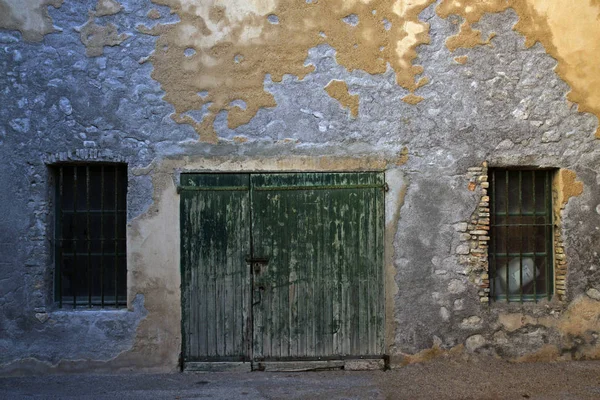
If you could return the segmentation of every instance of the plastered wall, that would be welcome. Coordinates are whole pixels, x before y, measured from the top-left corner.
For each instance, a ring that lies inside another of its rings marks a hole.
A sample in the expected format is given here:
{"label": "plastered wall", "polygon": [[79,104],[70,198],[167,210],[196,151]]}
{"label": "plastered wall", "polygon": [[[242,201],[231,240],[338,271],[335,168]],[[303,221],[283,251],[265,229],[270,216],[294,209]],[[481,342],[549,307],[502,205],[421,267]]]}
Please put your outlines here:
{"label": "plastered wall", "polygon": [[[3,373],[97,370],[176,370],[180,345],[180,295],[177,178],[182,171],[304,171],[385,170],[390,190],[386,196],[386,349],[393,366],[440,357],[500,357],[513,360],[597,358],[600,309],[600,156],[597,113],[600,108],[598,58],[600,4],[596,1],[475,1],[273,1],[109,0],[23,2],[0,0],[0,185],[0,303],[0,367]],[[461,226],[477,210],[482,194],[470,182],[468,171],[486,161],[492,167],[519,166],[561,169],[555,183],[560,236],[567,267],[564,298],[532,304],[481,304],[480,284],[460,258]],[[128,308],[116,311],[58,310],[53,301],[53,180],[48,166],[57,162],[119,161],[128,163]]]}

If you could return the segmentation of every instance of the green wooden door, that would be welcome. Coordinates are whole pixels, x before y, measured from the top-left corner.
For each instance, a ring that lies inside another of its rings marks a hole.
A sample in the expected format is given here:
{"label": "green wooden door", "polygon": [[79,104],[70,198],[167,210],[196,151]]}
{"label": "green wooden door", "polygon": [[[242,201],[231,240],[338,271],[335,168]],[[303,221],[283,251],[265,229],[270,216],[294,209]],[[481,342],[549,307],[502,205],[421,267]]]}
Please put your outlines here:
{"label": "green wooden door", "polygon": [[364,173],[301,173],[297,174],[255,174],[251,178],[253,256],[268,259],[268,264],[259,264],[254,272],[253,319],[253,359],[258,360],[312,359],[352,356],[375,356],[383,354],[383,332],[384,310],[383,272],[384,174]]}
{"label": "green wooden door", "polygon": [[181,231],[181,251],[183,334],[182,346],[184,361],[205,361],[248,360],[250,355],[251,326],[250,315],[251,275],[245,258],[250,252],[249,176],[245,174],[181,174],[182,189],[180,193]]}
{"label": "green wooden door", "polygon": [[379,356],[383,354],[384,304],[383,278],[384,176],[380,173],[285,173],[277,174],[182,174],[181,217],[183,352],[185,361],[266,360],[286,360],[335,358],[351,356]]}

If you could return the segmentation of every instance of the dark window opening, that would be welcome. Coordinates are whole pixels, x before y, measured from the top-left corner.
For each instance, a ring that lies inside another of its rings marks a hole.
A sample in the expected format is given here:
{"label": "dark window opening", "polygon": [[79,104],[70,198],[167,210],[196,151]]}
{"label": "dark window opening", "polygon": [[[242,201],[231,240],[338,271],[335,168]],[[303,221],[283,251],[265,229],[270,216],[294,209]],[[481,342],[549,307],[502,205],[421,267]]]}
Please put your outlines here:
{"label": "dark window opening", "polygon": [[126,304],[126,213],[127,169],[125,164],[75,164],[53,166],[56,184],[55,229],[55,299],[60,306],[69,305],[73,307],[118,307]]}
{"label": "dark window opening", "polygon": [[490,278],[492,295],[496,300],[515,301],[535,301],[546,297],[550,299],[553,293],[553,242],[552,207],[552,170],[528,170],[490,169],[490,235],[491,239],[489,253]]}

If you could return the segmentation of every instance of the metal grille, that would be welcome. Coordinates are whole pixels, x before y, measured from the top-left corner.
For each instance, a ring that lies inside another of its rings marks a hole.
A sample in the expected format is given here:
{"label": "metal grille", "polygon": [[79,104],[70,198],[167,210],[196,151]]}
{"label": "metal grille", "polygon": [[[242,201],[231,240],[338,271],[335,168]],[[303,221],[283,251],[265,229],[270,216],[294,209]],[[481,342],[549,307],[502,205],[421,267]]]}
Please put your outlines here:
{"label": "metal grille", "polygon": [[497,300],[514,301],[536,301],[544,297],[551,298],[553,291],[553,244],[551,180],[552,170],[524,170],[490,169],[491,181],[490,201],[491,210],[490,233],[491,238],[489,254],[492,296]]}
{"label": "metal grille", "polygon": [[126,207],[127,169],[125,164],[77,164],[54,166],[56,185],[55,297],[60,306],[69,305],[73,307],[118,307],[126,304]]}

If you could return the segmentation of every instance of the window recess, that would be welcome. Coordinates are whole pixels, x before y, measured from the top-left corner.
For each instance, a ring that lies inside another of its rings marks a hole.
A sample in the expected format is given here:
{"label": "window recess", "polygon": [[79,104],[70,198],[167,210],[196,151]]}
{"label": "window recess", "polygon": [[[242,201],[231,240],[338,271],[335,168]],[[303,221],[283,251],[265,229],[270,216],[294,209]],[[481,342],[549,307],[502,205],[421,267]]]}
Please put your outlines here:
{"label": "window recess", "polygon": [[126,208],[127,168],[125,164],[66,164],[52,167],[55,177],[55,299],[60,307],[67,305],[74,308],[83,307],[117,307],[126,305]]}
{"label": "window recess", "polygon": [[490,169],[490,239],[489,258],[490,280],[492,297],[497,301],[515,302],[534,301],[544,298],[550,299],[553,293],[553,236],[551,170],[516,169]]}

